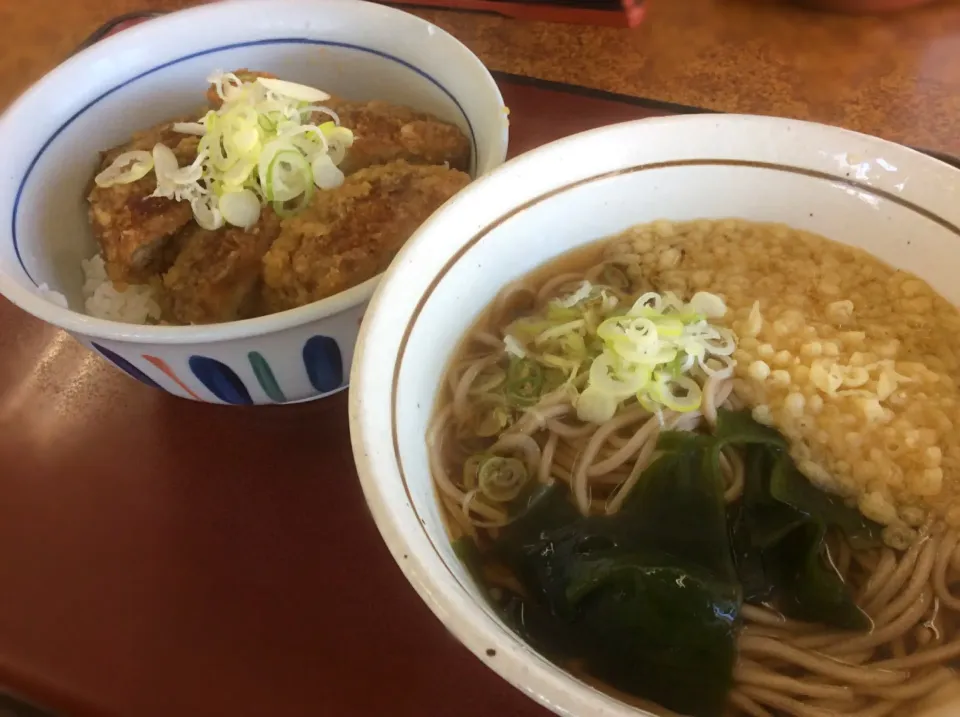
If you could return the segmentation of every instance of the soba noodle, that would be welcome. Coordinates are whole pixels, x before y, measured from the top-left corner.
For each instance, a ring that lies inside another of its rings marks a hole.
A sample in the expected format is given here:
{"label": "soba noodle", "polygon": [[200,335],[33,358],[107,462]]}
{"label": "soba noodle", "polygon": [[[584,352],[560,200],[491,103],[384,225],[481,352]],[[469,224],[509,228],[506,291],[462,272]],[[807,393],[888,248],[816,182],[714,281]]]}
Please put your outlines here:
{"label": "soba noodle", "polygon": [[[855,633],[789,619],[763,604],[744,604],[733,688],[729,695],[728,715],[759,717],[874,717],[914,715],[957,697],[960,687],[954,668],[960,656],[960,535],[932,516],[916,529],[917,539],[903,552],[886,546],[858,550],[839,534],[830,534],[830,557],[874,625],[868,632]],[[703,377],[701,408],[686,414],[667,410],[656,414],[634,402],[601,425],[578,421],[571,388],[563,384],[523,411],[519,419],[503,430],[485,425],[498,401],[494,393],[504,379],[495,368],[504,357],[503,329],[520,314],[543,309],[551,299],[572,293],[587,280],[626,300],[641,289],[604,281],[610,269],[638,263],[637,255],[618,255],[600,260],[593,250],[593,263],[582,270],[537,275],[506,288],[466,339],[447,376],[447,389],[427,435],[432,473],[454,537],[492,535],[509,522],[508,504],[521,493],[523,483],[506,480],[495,485],[463,484],[463,463],[479,451],[515,457],[535,481],[565,483],[575,504],[584,515],[615,515],[647,469],[658,457],[657,440],[664,431],[709,432],[716,423],[719,408],[735,410],[750,404],[750,396],[739,395],[733,375]],[[744,461],[739,449],[723,451],[721,466],[727,503],[740,500],[744,487]]]}

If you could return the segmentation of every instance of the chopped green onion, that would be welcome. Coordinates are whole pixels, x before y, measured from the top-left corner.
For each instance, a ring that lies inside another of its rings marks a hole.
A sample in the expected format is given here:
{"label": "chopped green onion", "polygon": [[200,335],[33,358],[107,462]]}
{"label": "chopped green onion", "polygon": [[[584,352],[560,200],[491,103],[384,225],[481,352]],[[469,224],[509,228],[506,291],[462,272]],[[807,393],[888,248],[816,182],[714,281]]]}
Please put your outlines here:
{"label": "chopped green onion", "polygon": [[511,411],[501,404],[491,404],[489,408],[482,413],[476,422],[474,430],[478,436],[487,438],[499,435],[505,428],[509,426],[512,420]]}
{"label": "chopped green onion", "polygon": [[638,297],[626,315],[607,318],[597,327],[597,336],[603,341],[603,352],[590,366],[588,384],[576,403],[578,415],[584,421],[603,421],[612,416],[620,402],[633,395],[647,410],[658,411],[664,408],[679,412],[698,410],[702,401],[702,390],[694,379],[685,374],[698,365],[706,375],[729,375],[735,362],[729,358],[737,345],[731,330],[709,324],[706,317],[723,317],[727,308],[720,297],[702,292],[695,295],[696,301],[685,304],[671,292],[663,293],[648,292]]}
{"label": "chopped green onion", "polygon": [[345,178],[343,172],[334,163],[328,154],[318,154],[311,163],[311,167],[313,179],[317,187],[323,190],[333,189],[341,185]]}
{"label": "chopped green onion", "polygon": [[703,315],[708,318],[722,318],[726,312],[726,306],[722,299],[717,295],[705,292],[696,292],[687,305],[693,311]]}
{"label": "chopped green onion", "polygon": [[508,333],[504,338],[505,351],[512,356],[522,359],[526,357],[526,351],[516,337]]}
{"label": "chopped green onion", "polygon": [[517,459],[497,456],[488,456],[479,462],[477,472],[477,484],[480,493],[495,503],[503,503],[511,501],[518,496],[529,478],[527,470],[523,462]]}
{"label": "chopped green onion", "polygon": [[295,200],[284,202],[276,201],[271,204],[276,214],[282,218],[292,217],[301,211],[308,202],[313,190],[311,189],[309,194],[304,194]]}
{"label": "chopped green onion", "polygon": [[172,125],[172,129],[176,132],[184,134],[188,134],[202,136],[206,133],[206,128],[202,122],[177,122]]}
{"label": "chopped green onion", "polygon": [[106,188],[114,185],[132,183],[146,176],[155,164],[150,152],[139,150],[121,153],[112,163],[95,177],[95,184],[100,187]]}
{"label": "chopped green onion", "polygon": [[292,149],[285,149],[275,153],[269,163],[266,172],[266,180],[263,184],[268,201],[279,202],[284,202],[297,198],[313,187],[310,165],[299,151]]}
{"label": "chopped green onion", "polygon": [[527,406],[535,404],[541,398],[544,382],[543,368],[537,362],[527,359],[512,359],[508,369],[505,384],[505,395],[510,402],[519,406]]}
{"label": "chopped green onion", "polygon": [[619,403],[613,395],[604,392],[597,387],[589,386],[578,396],[576,403],[577,414],[579,419],[586,422],[601,424],[613,418],[616,412]]}
{"label": "chopped green onion", "polygon": [[578,319],[573,321],[567,322],[550,328],[543,331],[535,337],[534,343],[538,345],[544,344],[552,340],[559,339],[577,334],[572,333],[585,325],[584,319]]}
{"label": "chopped green onion", "polygon": [[582,311],[574,308],[567,308],[551,303],[546,310],[546,316],[549,321],[559,321],[564,322],[578,319],[582,317]]}
{"label": "chopped green onion", "polygon": [[224,173],[221,178],[220,183],[227,187],[239,187],[245,184],[253,171],[257,166],[256,162],[249,159],[242,159],[237,162]]}
{"label": "chopped green onion", "polygon": [[198,225],[209,231],[214,231],[223,226],[224,220],[215,196],[209,195],[199,196],[191,200],[191,207]]}
{"label": "chopped green onion", "polygon": [[[257,221],[262,204],[270,202],[283,217],[299,211],[309,203],[316,188],[327,190],[340,186],[345,178],[338,166],[353,142],[353,132],[340,126],[335,112],[316,103],[330,99],[322,90],[283,80],[259,77],[247,83],[232,73],[215,72],[208,78],[222,102],[220,109],[208,111],[199,121],[173,123],[175,132],[200,136],[196,161],[181,168],[171,148],[158,144],[152,152],[124,153],[95,179],[100,186],[137,181],[153,169],[158,182],[154,195],[191,203],[197,223],[211,230],[227,224],[248,227]],[[310,123],[316,111],[335,118],[318,125]]]}
{"label": "chopped green onion", "polygon": [[277,94],[286,97],[305,102],[316,102],[323,101],[330,99],[330,95],[324,92],[305,85],[273,78],[258,77],[257,82]]}
{"label": "chopped green onion", "polygon": [[504,370],[495,366],[480,373],[473,383],[470,389],[470,394],[475,395],[489,392],[501,386],[506,381],[506,374]]}
{"label": "chopped green onion", "polygon": [[672,292],[648,292],[636,298],[629,307],[601,286],[584,282],[569,295],[551,300],[539,313],[514,320],[504,334],[505,353],[511,358],[502,394],[509,404],[523,409],[536,403],[544,395],[565,385],[571,386],[571,398],[580,420],[599,423],[610,419],[624,402],[635,400],[653,413],[670,410],[682,413],[698,410],[702,402],[702,389],[689,372],[698,369],[700,378],[731,375],[735,362],[731,357],[737,343],[731,330],[709,323],[709,318],[726,314],[726,307],[721,297],[704,293],[696,294],[696,302],[685,303]]}
{"label": "chopped green onion", "polygon": [[561,308],[570,308],[580,303],[590,297],[593,287],[589,281],[583,281],[580,287],[573,293],[566,297],[559,299],[555,299],[552,303]]}
{"label": "chopped green onion", "polygon": [[260,204],[259,199],[251,190],[245,189],[240,191],[226,193],[221,196],[219,202],[219,208],[226,222],[233,225],[248,228],[257,222],[260,214]]}
{"label": "chopped green onion", "polygon": [[665,374],[659,374],[653,384],[651,393],[658,403],[670,410],[681,412],[689,412],[699,408],[702,397],[702,392],[698,384],[692,378],[685,376],[678,376],[672,377]]}

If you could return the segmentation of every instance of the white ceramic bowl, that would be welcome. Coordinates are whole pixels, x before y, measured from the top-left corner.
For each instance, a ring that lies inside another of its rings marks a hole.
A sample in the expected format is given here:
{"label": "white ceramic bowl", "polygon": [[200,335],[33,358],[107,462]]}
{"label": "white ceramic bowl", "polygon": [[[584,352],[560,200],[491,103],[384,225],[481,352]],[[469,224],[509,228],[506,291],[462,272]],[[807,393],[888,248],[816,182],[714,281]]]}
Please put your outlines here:
{"label": "white ceramic bowl", "polygon": [[644,714],[578,681],[534,652],[497,618],[451,549],[432,486],[424,436],[445,367],[466,330],[504,285],[573,248],[648,221],[730,217],[781,222],[863,248],[892,264],[920,275],[951,301],[960,303],[960,171],[903,146],[835,128],[784,119],[726,115],[700,115],[644,120],[602,128],[556,142],[515,159],[465,190],[431,218],[404,248],[382,280],[364,320],[352,373],[350,416],[354,454],[365,494],[381,533],[402,570],[431,609],[464,644],[495,671],[557,714],[595,717]]}
{"label": "white ceramic bowl", "polygon": [[474,174],[484,174],[504,161],[507,144],[507,123],[501,95],[490,74],[470,51],[446,32],[412,15],[359,0],[220,2],[154,19],[101,42],[66,61],[19,98],[0,119],[0,135],[5,138],[0,193],[0,293],[29,313],[64,329],[138,379],[184,397],[203,401],[237,404],[287,402],[322,397],[345,387],[361,316],[378,278],[330,298],[298,309],[251,320],[197,327],[144,327],[100,320],[50,304],[36,289],[44,283],[67,296],[71,308],[83,310],[81,259],[94,255],[96,245],[88,226],[84,196],[101,150],[124,142],[134,132],[201,106],[206,77],[213,69],[256,68],[359,100],[380,99],[412,106],[458,124],[472,141]]}

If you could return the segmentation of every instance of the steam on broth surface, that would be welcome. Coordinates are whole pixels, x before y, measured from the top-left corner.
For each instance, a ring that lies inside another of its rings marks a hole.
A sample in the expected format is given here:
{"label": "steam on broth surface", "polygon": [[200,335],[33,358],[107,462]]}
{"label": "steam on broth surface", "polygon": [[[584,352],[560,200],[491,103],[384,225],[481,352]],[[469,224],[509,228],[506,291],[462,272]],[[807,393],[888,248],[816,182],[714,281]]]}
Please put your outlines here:
{"label": "steam on broth surface", "polygon": [[960,598],[951,591],[960,580],[958,469],[960,450],[953,428],[960,418],[955,377],[960,347],[960,313],[919,278],[892,268],[862,251],[780,225],[706,221],[644,225],[570,254],[505,288],[469,333],[450,366],[428,437],[432,473],[456,548],[504,619],[527,641],[557,663],[615,691],[692,717],[794,715],[798,717],[916,715],[959,698],[960,684],[953,671],[960,653]]}

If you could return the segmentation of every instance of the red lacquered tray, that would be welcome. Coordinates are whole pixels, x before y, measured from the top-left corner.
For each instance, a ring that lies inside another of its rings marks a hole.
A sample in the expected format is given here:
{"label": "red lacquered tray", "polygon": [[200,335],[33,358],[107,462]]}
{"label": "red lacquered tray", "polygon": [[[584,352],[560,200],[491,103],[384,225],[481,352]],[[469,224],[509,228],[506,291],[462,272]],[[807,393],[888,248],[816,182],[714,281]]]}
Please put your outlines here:
{"label": "red lacquered tray", "polygon": [[[70,717],[264,717],[547,717],[545,711],[498,678],[449,635],[412,590],[384,547],[362,499],[349,444],[346,393],[307,405],[249,408],[223,407],[180,400],[130,379],[59,331],[30,317],[0,298],[0,689]],[[511,116],[511,155],[575,132],[635,118],[700,110],[497,73]],[[144,17],[137,15],[110,23],[89,38],[91,42]]]}

